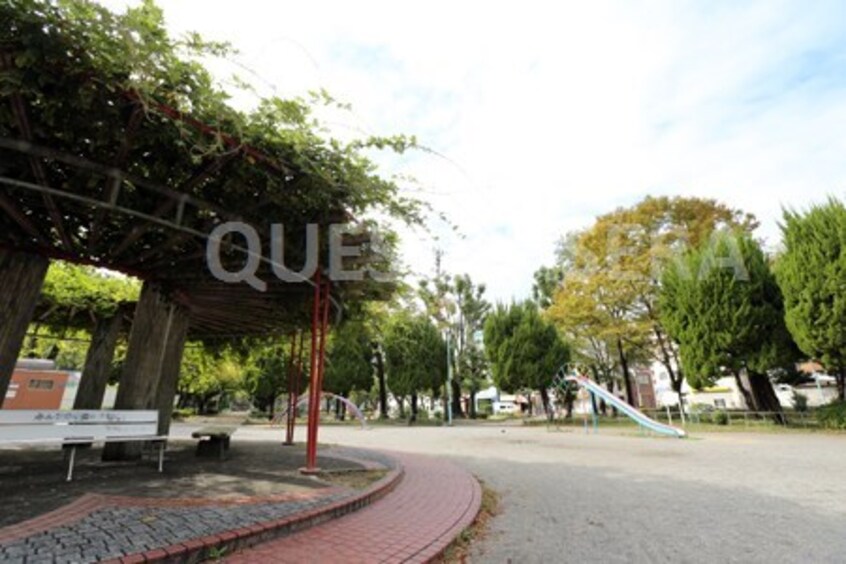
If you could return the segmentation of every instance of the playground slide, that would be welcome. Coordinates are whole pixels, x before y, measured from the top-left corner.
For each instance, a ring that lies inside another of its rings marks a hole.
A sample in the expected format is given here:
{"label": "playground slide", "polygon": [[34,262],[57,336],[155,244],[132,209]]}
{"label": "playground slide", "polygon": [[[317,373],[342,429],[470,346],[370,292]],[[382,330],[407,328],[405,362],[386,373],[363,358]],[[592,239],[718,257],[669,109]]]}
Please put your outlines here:
{"label": "playground slide", "polygon": [[683,438],[687,435],[685,431],[669,425],[658,422],[650,418],[624,401],[618,398],[605,389],[586,377],[582,376],[568,376],[568,380],[574,381],[592,393],[600,397],[607,403],[612,405],[642,426],[657,433]]}

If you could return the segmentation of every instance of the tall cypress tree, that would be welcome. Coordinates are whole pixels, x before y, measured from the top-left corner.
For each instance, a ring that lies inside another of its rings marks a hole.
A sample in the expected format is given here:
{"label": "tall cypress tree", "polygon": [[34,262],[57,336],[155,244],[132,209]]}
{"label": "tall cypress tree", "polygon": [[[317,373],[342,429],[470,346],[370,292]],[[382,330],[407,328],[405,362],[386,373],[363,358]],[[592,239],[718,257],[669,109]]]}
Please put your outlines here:
{"label": "tall cypress tree", "polygon": [[662,321],[672,337],[679,343],[682,366],[689,384],[696,389],[711,385],[720,374],[727,372],[734,376],[749,408],[759,411],[781,412],[781,408],[765,370],[793,361],[794,348],[784,327],[782,299],[778,285],[761,248],[748,234],[723,232],[714,234],[712,239],[668,266],[663,273],[660,300]]}
{"label": "tall cypress tree", "polygon": [[785,211],[782,227],[784,243],[784,251],[777,261],[776,276],[784,296],[787,326],[800,349],[809,356],[821,362],[827,371],[836,376],[839,400],[846,400],[846,296],[846,208],[842,201],[832,198],[826,204],[814,207],[805,213]]}

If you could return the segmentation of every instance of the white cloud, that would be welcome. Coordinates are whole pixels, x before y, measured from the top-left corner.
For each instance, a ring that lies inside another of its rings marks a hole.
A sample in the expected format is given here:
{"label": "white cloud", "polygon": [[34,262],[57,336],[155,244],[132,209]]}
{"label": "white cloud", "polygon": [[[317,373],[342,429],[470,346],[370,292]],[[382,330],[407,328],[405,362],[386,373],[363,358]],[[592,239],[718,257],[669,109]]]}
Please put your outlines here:
{"label": "white cloud", "polygon": [[[443,234],[447,268],[487,283],[493,298],[525,297],[530,289],[532,271],[552,258],[555,239],[568,230],[589,224],[595,215],[635,201],[650,192],[713,197],[756,214],[763,221],[762,234],[773,241],[781,205],[802,206],[842,192],[846,180],[846,136],[846,79],[841,70],[846,59],[846,7],[837,3],[692,3],[676,2],[566,3],[557,7],[535,2],[490,3],[288,2],[174,0],[161,2],[173,30],[196,30],[213,39],[228,39],[242,51],[241,60],[286,96],[322,86],[355,107],[339,126],[377,133],[412,133],[447,158],[421,154],[386,162],[422,180],[428,198],[462,228],[465,240]],[[409,236],[405,255],[415,271],[429,271],[432,263],[432,242]]]}

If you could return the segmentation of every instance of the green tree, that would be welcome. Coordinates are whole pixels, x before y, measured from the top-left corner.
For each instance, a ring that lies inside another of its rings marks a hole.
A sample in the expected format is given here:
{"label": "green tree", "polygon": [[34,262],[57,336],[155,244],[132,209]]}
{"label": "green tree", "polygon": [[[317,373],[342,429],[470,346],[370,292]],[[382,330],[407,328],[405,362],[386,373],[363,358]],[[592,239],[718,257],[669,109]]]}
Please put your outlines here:
{"label": "green tree", "polygon": [[476,418],[475,402],[476,395],[487,382],[488,369],[485,356],[479,338],[483,330],[484,322],[491,306],[484,296],[487,287],[483,284],[474,284],[469,275],[465,274],[454,277],[452,291],[457,313],[456,325],[454,329],[455,341],[455,377],[469,394],[468,411],[471,418]]}
{"label": "green tree", "polygon": [[486,349],[492,370],[494,382],[502,391],[514,392],[524,389],[536,390],[540,392],[547,415],[552,416],[548,392],[557,369],[570,361],[570,348],[561,338],[555,326],[542,317],[532,301],[507,305],[498,305],[485,321],[484,332]]}
{"label": "green tree", "polygon": [[[477,337],[482,331],[485,318],[490,310],[491,304],[485,299],[486,285],[474,283],[468,274],[453,276],[442,272],[440,268],[441,253],[436,254],[436,274],[434,278],[420,281],[418,294],[426,307],[428,313],[439,329],[447,331],[451,340],[452,353],[450,356],[453,370],[452,389],[452,412],[457,416],[463,416],[461,401],[462,387],[470,394],[468,405],[470,417],[475,417],[475,396],[487,380],[487,372],[484,365],[484,356],[479,349]],[[473,355],[472,359],[464,357]]]}
{"label": "green tree", "polygon": [[274,418],[276,400],[283,393],[287,391],[288,383],[288,362],[289,358],[282,345],[267,344],[255,344],[253,349],[247,357],[248,364],[244,372],[244,388],[248,392],[255,407],[261,411],[267,412],[270,419]]}
{"label": "green tree", "polygon": [[[373,351],[372,347],[373,339],[363,323],[357,322],[349,322],[343,324],[333,332],[330,346],[327,352],[326,369],[323,389],[347,398],[353,390],[363,391],[370,390],[374,383]],[[344,409],[339,402],[335,407],[340,419],[344,417]]]}
{"label": "green tree", "polygon": [[58,260],[52,262],[48,270],[34,318],[29,329],[29,337],[22,352],[25,356],[55,359],[62,369],[83,370],[92,332],[99,321],[104,321],[121,314],[120,308],[137,301],[141,285],[135,279],[85,266],[77,265]]}
{"label": "green tree", "polygon": [[782,412],[766,371],[789,362],[781,353],[792,350],[784,325],[784,314],[781,293],[765,256],[759,245],[748,234],[721,232],[699,248],[688,252],[665,268],[659,300],[663,325],[680,346],[681,364],[689,384],[696,389],[712,385],[717,377],[725,371],[733,375],[749,407],[758,411]]}
{"label": "green tree", "polygon": [[185,347],[177,390],[180,397],[179,403],[180,407],[195,406],[199,413],[206,413],[212,410],[213,406],[219,406],[226,395],[243,388],[246,371],[243,356],[228,346],[211,348],[199,343],[193,343]]}
{"label": "green tree", "polygon": [[804,213],[785,211],[782,226],[784,250],[776,261],[776,276],[784,296],[787,327],[801,350],[807,355],[819,361],[837,380],[838,396],[841,401],[846,399],[846,282],[846,208],[841,200],[831,198],[826,204],[815,206]]}
{"label": "green tree", "polygon": [[39,306],[41,322],[61,326],[91,325],[91,317],[103,317],[115,314],[122,303],[130,303],[138,300],[141,285],[136,279],[96,269],[94,267],[77,265],[61,261],[52,261],[45,279]]}
{"label": "green tree", "polygon": [[532,298],[541,309],[547,309],[552,305],[555,294],[564,278],[564,270],[561,265],[557,264],[551,267],[541,266],[533,275]]}
{"label": "green tree", "polygon": [[[432,278],[420,280],[417,293],[424,306],[427,313],[439,331],[447,332],[451,348],[456,347],[455,338],[458,332],[458,307],[455,299],[453,279],[451,275],[443,271],[441,263],[444,252],[438,248],[435,253],[435,273]],[[453,415],[457,417],[464,416],[461,399],[462,393],[460,378],[452,378],[451,385],[451,407]],[[457,371],[457,355],[453,350],[450,358],[454,375]]]}
{"label": "green tree", "polygon": [[437,390],[444,384],[446,376],[446,351],[445,344],[438,329],[427,316],[404,311],[400,311],[391,318],[384,335],[384,349],[390,389],[396,397],[411,397],[411,413],[410,422],[416,421],[418,408],[418,396],[420,392]]}

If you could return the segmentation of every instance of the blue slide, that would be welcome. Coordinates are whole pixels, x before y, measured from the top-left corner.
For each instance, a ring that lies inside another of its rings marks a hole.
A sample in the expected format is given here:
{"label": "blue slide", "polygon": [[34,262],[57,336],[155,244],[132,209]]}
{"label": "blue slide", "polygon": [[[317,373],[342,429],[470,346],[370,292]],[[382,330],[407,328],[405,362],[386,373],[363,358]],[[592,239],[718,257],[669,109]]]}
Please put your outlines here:
{"label": "blue slide", "polygon": [[618,398],[602,387],[585,376],[567,376],[566,380],[573,381],[613,406],[635,421],[640,425],[657,433],[682,438],[686,437],[686,431],[666,424],[661,423],[650,418],[624,401]]}

